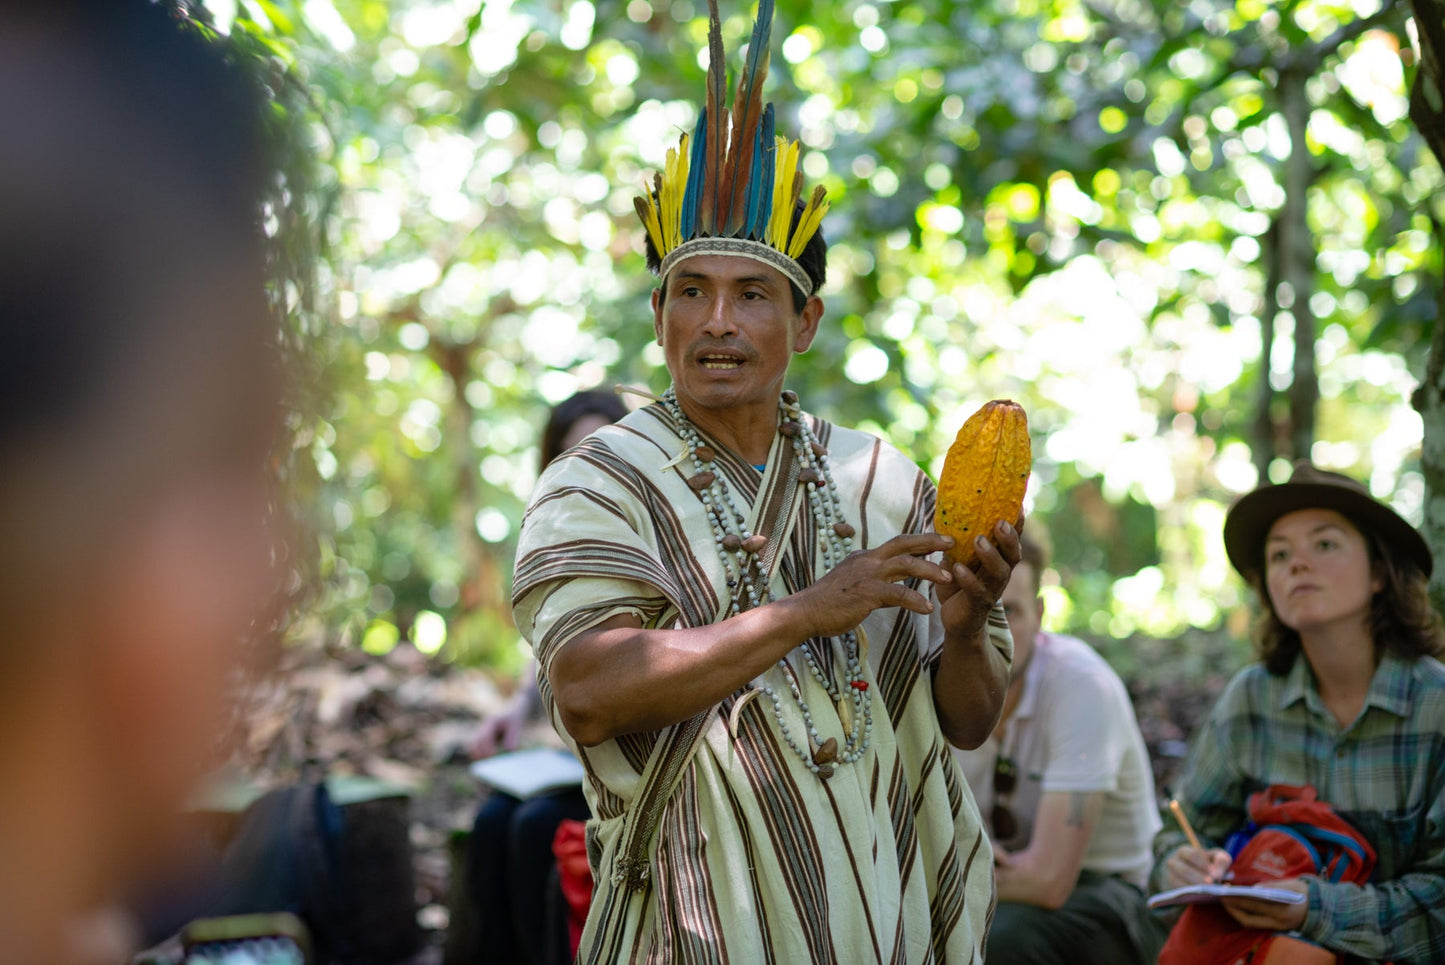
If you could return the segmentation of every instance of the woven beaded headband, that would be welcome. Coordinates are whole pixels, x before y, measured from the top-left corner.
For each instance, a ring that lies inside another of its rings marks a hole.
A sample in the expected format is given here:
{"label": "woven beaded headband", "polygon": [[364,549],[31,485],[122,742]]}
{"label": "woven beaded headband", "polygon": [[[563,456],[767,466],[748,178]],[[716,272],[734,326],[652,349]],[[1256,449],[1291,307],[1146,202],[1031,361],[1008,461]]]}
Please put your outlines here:
{"label": "woven beaded headband", "polygon": [[709,58],[707,99],[691,138],[683,133],[677,148],[667,151],[665,166],[634,204],[661,262],[659,273],[663,279],[681,259],[709,253],[748,257],[781,271],[808,296],[814,294],[813,283],[797,260],[818,229],[829,206],[822,186],[815,187],[799,218],[793,218],[803,188],[799,143],[775,134],[773,104],[762,105],[762,86],[767,74],[774,1],[761,0],[748,49],[748,58],[733,101],[730,131],[727,124],[725,59],[717,0],[709,0]]}

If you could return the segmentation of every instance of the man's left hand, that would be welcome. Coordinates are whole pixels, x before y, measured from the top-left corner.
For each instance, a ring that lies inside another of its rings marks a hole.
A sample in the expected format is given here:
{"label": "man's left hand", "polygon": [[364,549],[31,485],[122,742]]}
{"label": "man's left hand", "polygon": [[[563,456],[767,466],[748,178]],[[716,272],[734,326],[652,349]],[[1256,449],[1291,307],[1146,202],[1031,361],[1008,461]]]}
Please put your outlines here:
{"label": "man's left hand", "polygon": [[[981,535],[975,539],[978,561],[975,569],[954,563],[950,569],[954,579],[949,583],[935,583],[936,594],[941,606],[941,617],[946,632],[954,638],[975,639],[983,633],[990,612],[1007,587],[1013,568],[1021,559],[1020,541],[1016,528],[1003,520],[995,525],[992,542]],[[1020,516],[1019,527],[1024,523]]]}
{"label": "man's left hand", "polygon": [[[1307,902],[1289,904],[1242,897],[1229,897],[1221,900],[1221,904],[1229,915],[1242,926],[1266,930],[1291,931],[1299,929],[1304,923],[1307,912]],[[1307,883],[1300,879],[1285,879],[1261,883],[1270,887],[1308,895]]]}

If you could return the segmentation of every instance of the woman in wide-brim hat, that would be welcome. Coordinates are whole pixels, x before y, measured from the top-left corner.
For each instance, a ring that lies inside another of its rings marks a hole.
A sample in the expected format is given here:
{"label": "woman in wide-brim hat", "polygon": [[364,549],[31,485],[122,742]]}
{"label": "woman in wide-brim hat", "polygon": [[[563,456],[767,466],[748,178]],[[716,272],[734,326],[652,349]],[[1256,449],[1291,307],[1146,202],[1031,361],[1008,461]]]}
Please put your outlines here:
{"label": "woman in wide-brim hat", "polygon": [[1300,461],[1286,484],[1263,486],[1240,499],[1225,518],[1224,539],[1230,561],[1258,592],[1263,607],[1256,633],[1261,661],[1241,671],[1226,688],[1194,742],[1176,792],[1204,847],[1193,848],[1170,826],[1156,840],[1155,884],[1166,889],[1221,878],[1231,859],[1219,846],[1245,826],[1248,795],[1272,784],[1310,785],[1374,845],[1379,862],[1369,887],[1301,877],[1277,883],[1308,897],[1296,905],[1229,899],[1224,903],[1232,918],[1247,927],[1289,931],[1338,953],[1400,965],[1445,961],[1445,668],[1437,659],[1445,650],[1440,618],[1430,606],[1425,585],[1433,565],[1430,549],[1413,527],[1356,481]]}

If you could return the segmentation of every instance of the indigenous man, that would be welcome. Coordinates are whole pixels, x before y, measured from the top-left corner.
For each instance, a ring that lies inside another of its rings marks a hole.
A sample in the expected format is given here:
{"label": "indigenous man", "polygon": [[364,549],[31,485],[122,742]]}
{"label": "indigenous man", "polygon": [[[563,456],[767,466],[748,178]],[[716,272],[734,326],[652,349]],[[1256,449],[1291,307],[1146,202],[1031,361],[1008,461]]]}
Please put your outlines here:
{"label": "indigenous man", "polygon": [[816,229],[825,207],[820,190],[801,206],[796,143],[774,142],[772,108],[760,105],[773,4],[763,0],[728,137],[717,96],[724,86],[719,17],[712,3],[710,95],[689,152],[687,136],[640,205],[659,288],[653,294],[654,324],[674,384],[661,400],[600,431],[552,464],[538,486],[521,533],[514,592],[516,620],[538,653],[540,692],[558,729],[586,765],[590,851],[597,886],[579,956],[582,962],[979,962],[993,900],[991,851],[976,808],[944,741],[974,747],[993,730],[1013,649],[998,600],[1019,553],[1015,529],[1000,521],[976,571],[929,561],[953,541],[930,533],[935,489],[906,456],[874,438],[809,416],[783,384],[790,356],[809,347],[821,321],[825,247]]}
{"label": "indigenous man", "polygon": [[955,751],[978,801],[991,816],[999,903],[986,949],[989,965],[1050,965],[1154,963],[1165,934],[1145,907],[1143,889],[1152,863],[1151,840],[1161,825],[1146,747],[1123,682],[1095,650],[1074,637],[1040,632],[1044,604],[1039,592],[1046,559],[1042,545],[1028,536],[1021,539],[1022,559],[1014,570],[1002,599],[1013,636],[1015,657],[1001,720],[993,736],[975,751]]}

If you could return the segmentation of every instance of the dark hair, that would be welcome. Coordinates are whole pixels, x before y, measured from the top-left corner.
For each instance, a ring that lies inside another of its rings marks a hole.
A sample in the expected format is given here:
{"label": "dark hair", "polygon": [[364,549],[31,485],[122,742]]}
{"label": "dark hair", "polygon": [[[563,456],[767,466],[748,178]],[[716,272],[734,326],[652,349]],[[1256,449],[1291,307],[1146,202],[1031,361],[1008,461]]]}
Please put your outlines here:
{"label": "dark hair", "polygon": [[[820,292],[826,280],[827,243],[820,228],[809,241],[798,258],[798,263],[812,283],[814,294]],[[650,234],[644,232],[647,268],[656,275],[660,273],[662,260],[654,245]],[[809,297],[790,281],[789,287],[792,293],[794,313],[801,313]],[[792,224],[795,229],[806,206],[800,201],[795,207]],[[660,288],[664,301],[666,296],[665,288]]]}
{"label": "dark hair", "polygon": [[1021,563],[1026,564],[1030,567],[1035,595],[1040,592],[1042,575],[1048,564],[1048,556],[1047,551],[1041,542],[1025,534],[1020,534]]}
{"label": "dark hair", "polygon": [[562,452],[561,443],[576,422],[588,416],[600,416],[611,422],[617,422],[629,412],[626,406],[615,392],[603,390],[588,390],[579,392],[553,407],[544,430],[540,450],[540,468],[544,469]]}
{"label": "dark hair", "polygon": [[68,567],[102,552],[106,538],[161,481],[204,466],[259,468],[280,424],[275,318],[268,309],[260,208],[271,175],[263,92],[187,14],[180,0],[56,0],[19,11],[0,4],[0,233],[0,356],[13,362],[0,386],[0,576],[0,605],[28,605],[35,597],[19,580],[56,585],[43,566]]}
{"label": "dark hair", "polygon": [[[20,40],[34,31],[35,56],[13,56],[0,69],[0,87],[13,110],[0,110],[6,137],[0,152],[0,250],[0,355],[18,361],[0,385],[0,443],[55,430],[57,420],[78,416],[82,409],[113,417],[114,373],[140,366],[157,345],[192,330],[220,327],[219,319],[157,310],[197,263],[226,249],[242,254],[231,266],[233,281],[215,300],[237,291],[263,292],[258,208],[265,178],[261,93],[184,15],[178,4],[131,0],[42,4],[7,21]],[[68,55],[65,63],[46,63],[61,49]]]}
{"label": "dark hair", "polygon": [[[1445,636],[1440,615],[1433,609],[1428,594],[1426,577],[1413,561],[1398,555],[1373,531],[1347,515],[1349,521],[1363,536],[1368,548],[1372,575],[1382,580],[1382,589],[1372,597],[1368,625],[1377,657],[1388,652],[1407,660],[1445,654]],[[1268,593],[1264,573],[1261,569],[1250,580],[1263,603],[1263,610],[1255,626],[1255,643],[1260,659],[1271,674],[1282,676],[1289,672],[1301,650],[1300,634],[1280,621]]]}

